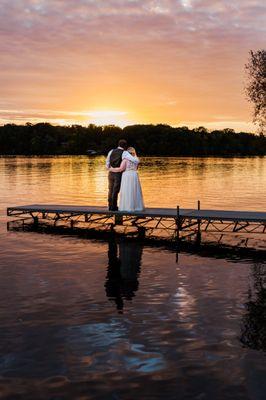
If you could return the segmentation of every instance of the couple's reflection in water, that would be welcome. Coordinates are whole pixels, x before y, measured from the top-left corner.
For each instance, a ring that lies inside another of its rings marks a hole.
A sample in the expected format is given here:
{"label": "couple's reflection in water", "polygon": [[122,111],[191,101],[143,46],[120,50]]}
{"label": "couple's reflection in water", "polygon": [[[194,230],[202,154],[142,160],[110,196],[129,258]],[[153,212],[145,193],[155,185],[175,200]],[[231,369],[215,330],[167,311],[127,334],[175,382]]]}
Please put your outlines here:
{"label": "couple's reflection in water", "polygon": [[108,265],[105,285],[106,295],[110,301],[115,303],[118,312],[122,313],[125,305],[125,301],[132,300],[138,290],[139,284],[138,280],[140,272],[143,247],[141,243],[133,241],[124,241],[122,240],[118,242],[114,238],[109,240],[108,245]]}
{"label": "couple's reflection in water", "polygon": [[[122,313],[124,308],[125,302],[134,298],[139,287],[139,276],[141,268],[141,262],[143,249],[143,245],[139,242],[122,240],[118,242],[114,239],[108,241],[108,265],[105,285],[106,295],[110,301],[114,303],[118,311]],[[255,261],[252,270],[251,286],[248,294],[248,298],[245,304],[245,312],[242,319],[240,341],[246,347],[256,350],[266,351],[266,264]]]}
{"label": "couple's reflection in water", "polygon": [[[139,279],[143,249],[143,245],[140,241],[128,240],[111,236],[108,240],[108,264],[106,278],[104,285],[104,289],[107,297],[114,305],[119,312],[122,313],[126,302],[131,300],[135,297],[139,287]],[[244,301],[245,310],[242,316],[238,338],[244,346],[256,350],[266,351],[266,265],[264,260],[256,257],[253,261],[251,268],[250,287],[247,291],[247,297]],[[205,254],[205,256],[217,258],[212,249]],[[61,230],[58,233],[56,228],[48,231],[61,234]],[[9,230],[18,230],[16,229],[10,224]],[[230,260],[230,254],[226,253],[226,258]],[[32,226],[32,231],[36,232],[36,227]],[[201,257],[205,257],[204,253],[200,252]],[[22,230],[25,229],[23,224]]]}

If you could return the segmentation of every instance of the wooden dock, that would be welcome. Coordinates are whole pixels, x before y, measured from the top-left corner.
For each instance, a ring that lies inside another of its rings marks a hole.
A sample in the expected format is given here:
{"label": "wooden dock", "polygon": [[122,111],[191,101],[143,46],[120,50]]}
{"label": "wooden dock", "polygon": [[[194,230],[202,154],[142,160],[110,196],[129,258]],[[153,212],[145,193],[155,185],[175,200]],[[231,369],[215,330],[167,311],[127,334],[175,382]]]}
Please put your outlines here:
{"label": "wooden dock", "polygon": [[61,205],[47,204],[36,204],[12,207],[7,208],[7,215],[12,216],[24,221],[30,218],[35,225],[48,221],[54,225],[67,225],[74,229],[76,225],[88,229],[112,230],[116,227],[124,228],[125,232],[135,230],[139,235],[147,237],[157,235],[177,239],[197,235],[198,238],[203,232],[219,234],[222,235],[226,233],[236,234],[241,233],[248,235],[253,234],[266,234],[266,212],[223,210],[216,210],[200,209],[199,201],[197,209],[184,209],[177,206],[176,208],[148,208],[141,212],[109,211],[106,207],[94,206]]}

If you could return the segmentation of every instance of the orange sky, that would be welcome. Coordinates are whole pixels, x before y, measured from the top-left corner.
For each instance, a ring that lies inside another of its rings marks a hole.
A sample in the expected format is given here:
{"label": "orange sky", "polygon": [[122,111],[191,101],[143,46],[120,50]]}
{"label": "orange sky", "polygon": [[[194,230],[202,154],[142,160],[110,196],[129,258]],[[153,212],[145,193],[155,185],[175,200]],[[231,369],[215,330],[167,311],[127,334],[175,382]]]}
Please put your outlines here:
{"label": "orange sky", "polygon": [[0,72],[0,123],[14,122],[19,123],[42,121],[67,124],[76,123],[114,123],[122,126],[131,123],[167,123],[171,125],[205,126],[209,128],[230,127],[239,130],[254,130],[251,120],[251,109],[244,95],[244,65],[247,60],[249,50],[262,48],[265,43],[265,16],[266,8],[260,0],[150,0],[22,0],[1,0],[0,5]]}

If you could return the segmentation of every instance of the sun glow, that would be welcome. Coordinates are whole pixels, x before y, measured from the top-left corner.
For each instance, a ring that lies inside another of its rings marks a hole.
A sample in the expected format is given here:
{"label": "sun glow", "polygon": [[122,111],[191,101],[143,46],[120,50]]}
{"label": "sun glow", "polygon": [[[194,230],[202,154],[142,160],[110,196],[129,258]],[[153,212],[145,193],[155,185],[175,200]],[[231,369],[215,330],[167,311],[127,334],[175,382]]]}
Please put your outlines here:
{"label": "sun glow", "polygon": [[97,125],[116,125],[122,127],[129,125],[135,122],[129,121],[127,117],[128,116],[128,112],[123,111],[107,110],[92,110],[94,111],[89,111],[84,113],[88,118],[88,123],[93,123]]}
{"label": "sun glow", "polygon": [[24,124],[28,122],[33,124],[47,122],[56,125],[72,125],[79,124],[85,126],[92,124],[101,126],[106,125],[115,125],[122,128],[128,125],[131,125],[136,123],[134,119],[129,119],[129,113],[125,111],[109,110],[96,110],[70,111],[43,109],[27,109],[23,110],[11,109],[0,109],[0,125],[11,123],[15,120],[17,124]]}

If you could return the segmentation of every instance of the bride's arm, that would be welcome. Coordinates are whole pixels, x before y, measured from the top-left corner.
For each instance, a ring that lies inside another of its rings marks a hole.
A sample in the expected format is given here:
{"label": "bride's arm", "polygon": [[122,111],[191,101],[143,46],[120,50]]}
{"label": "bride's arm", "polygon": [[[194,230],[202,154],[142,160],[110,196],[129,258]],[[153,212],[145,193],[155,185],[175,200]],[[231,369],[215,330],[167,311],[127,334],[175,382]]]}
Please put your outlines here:
{"label": "bride's arm", "polygon": [[122,160],[126,159],[132,162],[137,165],[138,165],[139,161],[138,157],[135,157],[131,155],[128,151],[124,151],[122,154]]}
{"label": "bride's arm", "polygon": [[126,166],[127,162],[125,158],[121,163],[119,167],[114,168],[114,167],[109,168],[109,171],[114,172],[123,172],[126,168]]}

